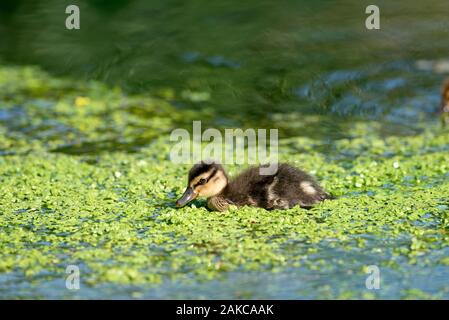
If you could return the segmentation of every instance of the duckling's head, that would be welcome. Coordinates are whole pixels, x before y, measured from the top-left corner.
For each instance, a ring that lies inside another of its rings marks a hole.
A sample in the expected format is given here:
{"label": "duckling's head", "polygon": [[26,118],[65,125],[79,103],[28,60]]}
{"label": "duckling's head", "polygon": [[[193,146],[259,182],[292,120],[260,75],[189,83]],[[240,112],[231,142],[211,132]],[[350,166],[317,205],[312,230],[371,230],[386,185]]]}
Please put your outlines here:
{"label": "duckling's head", "polygon": [[220,164],[213,162],[205,162],[203,161],[194,165],[189,172],[188,179],[188,184],[186,189],[182,196],[176,202],[177,207],[181,207],[198,197],[207,197],[207,198],[215,196],[221,193],[228,183],[228,178],[223,168]]}

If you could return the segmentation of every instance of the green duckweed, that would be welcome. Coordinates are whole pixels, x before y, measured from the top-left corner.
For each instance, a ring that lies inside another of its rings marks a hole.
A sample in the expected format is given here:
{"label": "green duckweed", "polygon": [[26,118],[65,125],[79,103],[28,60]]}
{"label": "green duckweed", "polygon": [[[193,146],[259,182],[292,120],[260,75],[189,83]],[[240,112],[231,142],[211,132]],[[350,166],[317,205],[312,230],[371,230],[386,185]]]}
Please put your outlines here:
{"label": "green duckweed", "polygon": [[[45,273],[63,279],[67,265],[82,265],[82,284],[93,288],[105,284],[156,287],[167,281],[198,282],[222,278],[233,272],[259,272],[278,273],[288,269],[327,270],[333,264],[345,265],[359,275],[365,275],[365,263],[352,265],[346,254],[365,253],[380,267],[395,269],[418,264],[424,268],[428,265],[445,267],[449,264],[446,250],[449,243],[449,133],[436,125],[425,128],[419,135],[382,137],[376,129],[380,124],[354,122],[348,138],[335,140],[325,153],[320,152],[324,141],[305,138],[285,138],[280,141],[281,159],[311,172],[336,199],[321,203],[309,210],[298,208],[282,211],[274,211],[245,207],[221,213],[207,211],[202,200],[178,210],[173,204],[185,186],[188,166],[172,164],[168,159],[170,148],[169,133],[174,124],[174,108],[167,100],[140,95],[127,95],[118,88],[108,88],[97,82],[81,84],[65,79],[54,78],[35,68],[0,67],[0,100],[1,106],[0,147],[0,274],[18,273],[28,281],[46,281],[37,277]],[[402,293],[404,298],[429,298],[431,294],[410,287]],[[322,287],[321,297],[347,298],[360,295],[349,291],[336,294]],[[320,254],[326,250],[340,252],[332,262]],[[376,292],[362,291],[360,298],[376,299]],[[228,165],[229,172],[234,175],[243,168]]]}

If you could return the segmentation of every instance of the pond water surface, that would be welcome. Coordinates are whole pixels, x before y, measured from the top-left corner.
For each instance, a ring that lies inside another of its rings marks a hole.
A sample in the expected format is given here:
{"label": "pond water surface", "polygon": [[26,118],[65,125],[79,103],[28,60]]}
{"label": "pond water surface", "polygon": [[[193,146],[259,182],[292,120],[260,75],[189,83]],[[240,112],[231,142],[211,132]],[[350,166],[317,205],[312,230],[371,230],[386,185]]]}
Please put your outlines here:
{"label": "pond water surface", "polygon": [[[65,2],[54,0],[36,1],[3,1],[0,5],[0,68],[33,66],[48,73],[48,78],[36,76],[26,84],[21,83],[27,73],[5,71],[0,103],[0,133],[9,140],[0,149],[0,157],[25,154],[38,145],[44,152],[66,155],[94,165],[102,155],[118,152],[132,154],[126,161],[138,160],[141,150],[151,149],[159,137],[167,137],[174,128],[192,129],[192,120],[201,120],[204,128],[278,128],[284,156],[312,151],[324,158],[323,163],[335,163],[348,171],[335,179],[354,176],[358,163],[352,161],[357,157],[366,157],[368,163],[400,156],[404,159],[435,154],[443,171],[433,177],[430,172],[408,173],[399,185],[390,184],[361,190],[334,186],[337,195],[358,201],[357,195],[370,195],[418,185],[418,180],[426,182],[422,189],[445,186],[448,180],[445,153],[449,148],[434,112],[439,108],[440,85],[449,72],[449,2],[442,0],[414,1],[376,1],[381,11],[381,30],[367,30],[365,9],[372,1],[349,0],[343,1],[202,1],[86,0],[78,1],[81,12],[81,30],[68,30],[64,28]],[[161,283],[128,284],[100,281],[93,286],[82,284],[82,290],[72,292],[66,289],[64,276],[45,267],[36,275],[24,275],[22,269],[0,268],[0,298],[250,298],[273,299],[324,298],[449,298],[449,282],[447,222],[428,218],[413,223],[422,223],[425,230],[440,230],[439,245],[411,263],[407,254],[393,255],[394,247],[408,247],[415,235],[404,229],[402,235],[392,240],[365,233],[354,235],[355,239],[366,238],[366,249],[342,249],[337,245],[327,246],[327,241],[283,243],[296,255],[312,246],[315,253],[307,257],[309,264],[294,267],[288,265],[277,271],[235,268],[206,280],[198,280],[194,272],[187,271],[182,281],[166,272]],[[56,103],[66,97],[80,96],[75,104],[81,107],[88,104],[86,91],[91,92],[90,100],[116,101],[116,96],[141,97],[116,103],[112,109],[100,104],[92,110],[96,114],[72,114]],[[363,267],[389,260],[382,272],[382,290],[366,290]],[[425,142],[427,130],[434,132],[435,142],[423,149],[406,149],[414,138]],[[386,152],[380,142],[403,137],[405,147]],[[441,197],[428,212],[447,212],[449,204],[447,197]],[[331,179],[326,182],[325,173],[315,172],[332,191]],[[151,97],[165,102],[154,106],[145,97]],[[85,84],[97,80],[98,86],[87,90]],[[6,236],[10,230],[5,223],[2,230]],[[325,172],[340,172],[328,166]],[[349,141],[346,150],[341,141]],[[156,163],[165,169],[171,165]],[[159,201],[171,202],[170,197]]]}

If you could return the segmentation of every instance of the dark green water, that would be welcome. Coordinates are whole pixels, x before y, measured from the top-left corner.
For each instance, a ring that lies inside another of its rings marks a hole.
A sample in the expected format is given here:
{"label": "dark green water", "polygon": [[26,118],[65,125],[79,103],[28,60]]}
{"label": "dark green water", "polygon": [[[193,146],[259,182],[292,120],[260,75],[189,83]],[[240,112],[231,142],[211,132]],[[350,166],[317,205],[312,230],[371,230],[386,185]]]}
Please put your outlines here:
{"label": "dark green water", "polygon": [[[334,140],[349,136],[348,127],[356,121],[362,122],[379,121],[382,125],[377,129],[381,135],[412,136],[437,123],[434,113],[439,103],[439,85],[449,71],[437,63],[449,59],[449,2],[443,0],[413,1],[376,1],[381,11],[381,30],[371,31],[365,29],[365,8],[373,1],[264,1],[179,1],[109,0],[77,1],[81,11],[81,30],[65,30],[65,7],[72,1],[9,1],[0,2],[0,64],[37,65],[55,76],[64,76],[82,82],[93,79],[121,88],[128,93],[148,94],[168,100],[175,108],[174,127],[191,128],[192,119],[201,119],[205,127],[279,128],[281,138],[304,136],[323,141],[323,154]],[[321,259],[335,259],[334,269],[315,272],[305,268],[289,269],[279,274],[232,272],[219,279],[204,283],[178,284],[173,280],[157,288],[138,289],[140,298],[296,298],[335,297],[358,289],[365,281],[338,263],[339,252],[324,251]],[[0,275],[0,295],[33,298],[112,298],[131,297],[136,288],[125,286],[87,288],[73,295],[64,288],[62,280],[52,278],[37,287],[23,280],[21,274]],[[448,268],[438,265],[422,269],[419,264],[397,270],[391,269],[384,274],[387,283],[378,298],[403,298],[402,283],[446,298]],[[135,136],[131,143],[121,146],[113,140],[103,144],[73,146],[69,144],[54,151],[72,154],[94,153],[118,149],[134,151],[151,143],[151,138],[144,134]],[[5,111],[2,124],[36,139],[37,132],[13,126],[14,116]],[[353,269],[370,262],[369,255],[355,252]],[[126,111],[150,119],[153,115],[139,108]],[[64,136],[66,129],[48,122],[54,134]],[[440,250],[437,255],[447,256],[447,250]],[[49,138],[41,134],[39,139]]]}
{"label": "dark green water", "polygon": [[[370,1],[229,1],[212,4],[206,1],[167,1],[150,3],[146,1],[79,1],[82,29],[69,31],[65,27],[65,7],[69,2],[56,1],[3,1],[1,6],[0,53],[3,61],[21,64],[38,64],[56,75],[68,75],[79,80],[96,79],[132,92],[147,93],[172,99],[185,121],[179,120],[177,125],[190,128],[192,116],[203,120],[203,124],[218,127],[269,127],[276,123],[282,137],[301,135],[316,138],[332,139],[345,136],[347,125],[355,120],[382,120],[384,134],[416,134],[416,122],[433,118],[432,112],[437,108],[439,85],[444,75],[416,67],[419,60],[447,59],[449,46],[448,2],[440,0],[432,0],[423,5],[420,1],[377,2],[381,12],[381,30],[365,29],[365,9]],[[320,127],[313,121],[303,121],[299,127],[293,121],[308,115],[320,117]]]}

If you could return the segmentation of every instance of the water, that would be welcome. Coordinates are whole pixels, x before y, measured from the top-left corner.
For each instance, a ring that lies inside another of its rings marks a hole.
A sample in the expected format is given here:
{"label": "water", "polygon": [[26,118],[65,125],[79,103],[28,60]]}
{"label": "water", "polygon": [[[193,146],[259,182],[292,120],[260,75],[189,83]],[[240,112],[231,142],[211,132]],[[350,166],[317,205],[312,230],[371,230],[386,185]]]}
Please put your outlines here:
{"label": "water", "polygon": [[[216,280],[198,281],[194,278],[187,277],[181,280],[165,279],[162,284],[150,286],[100,284],[93,286],[82,283],[79,290],[66,290],[65,277],[45,272],[33,278],[32,282],[24,281],[21,273],[0,274],[0,297],[63,299],[182,299],[327,299],[340,298],[363,299],[370,298],[387,299],[410,298],[447,298],[449,291],[447,283],[448,267],[418,263],[410,266],[401,258],[388,257],[383,253],[379,255],[369,247],[363,250],[356,249],[349,252],[321,247],[316,255],[311,260],[326,259],[329,264],[320,270],[312,270],[306,267],[288,268],[276,273],[267,272],[241,271],[228,272]],[[382,267],[379,289],[368,289],[366,283],[369,273],[360,271],[362,267],[368,263],[378,264],[379,258],[384,259],[388,258],[402,266],[398,267]],[[447,249],[434,253],[432,259],[449,255]],[[392,246],[391,242],[383,241],[385,246]]]}
{"label": "water", "polygon": [[[346,125],[355,119],[382,120],[389,134],[414,134],[413,125],[417,120],[433,118],[430,114],[437,108],[438,86],[443,76],[430,70],[432,61],[447,58],[449,28],[445,14],[449,9],[447,2],[433,0],[424,9],[418,1],[400,1],[393,4],[383,1],[378,4],[381,9],[381,30],[366,31],[364,11],[369,1],[346,1],[337,3],[326,1],[288,1],[281,5],[274,1],[227,2],[213,5],[205,1],[190,3],[171,1],[150,4],[146,1],[96,1],[80,1],[81,30],[69,31],[64,28],[65,8],[59,1],[45,1],[38,4],[26,1],[10,1],[3,4],[0,51],[4,61],[25,64],[38,64],[56,74],[69,75],[79,80],[96,79],[129,91],[172,97],[173,103],[181,113],[200,112],[204,124],[213,126],[269,127],[275,122],[282,136],[340,137],[345,135]],[[303,123],[300,128],[291,127],[291,122],[279,121],[283,115],[297,112],[298,116],[319,115],[322,124],[319,129],[312,123]],[[191,128],[191,121],[178,121],[177,125]]]}
{"label": "water", "polygon": [[[139,105],[124,109],[124,114],[150,120],[157,116],[171,121],[171,125],[156,134],[164,134],[177,127],[190,128],[192,119],[201,119],[204,127],[278,128],[280,138],[306,137],[320,141],[322,153],[331,153],[333,140],[352,137],[348,127],[355,122],[378,121],[382,125],[375,128],[381,136],[413,136],[436,124],[435,112],[439,102],[439,85],[448,72],[443,64],[449,60],[449,2],[442,0],[428,0],[424,7],[421,1],[376,1],[381,10],[381,29],[373,32],[365,29],[365,8],[371,1],[266,1],[166,1],[160,2],[113,0],[77,1],[81,11],[81,30],[69,31],[64,28],[65,6],[58,0],[35,1],[12,0],[0,2],[0,60],[2,64],[37,65],[55,76],[69,77],[81,83],[93,79],[120,88],[128,94],[146,94],[168,100],[175,110],[149,112]],[[250,272],[237,271],[226,274],[222,278],[204,282],[166,280],[162,285],[151,287],[117,286],[105,284],[75,292],[67,292],[59,275],[38,275],[39,287],[25,280],[20,272],[0,274],[0,297],[47,298],[299,298],[345,297],[345,292],[356,292],[353,297],[363,298],[365,276],[359,269],[370,261],[370,256],[359,252],[353,257],[344,256],[344,261],[352,263],[350,270],[337,262],[342,253],[324,247],[319,258],[336,261],[331,270],[315,271],[305,268],[288,268],[280,273]],[[405,288],[418,288],[437,297],[448,297],[447,268],[440,265],[410,265],[400,262],[402,269],[385,268],[385,287],[375,295],[380,298],[408,297]],[[20,105],[8,110],[0,109],[0,124],[11,134],[19,133],[32,140],[50,142],[78,132],[52,118],[46,97],[36,93],[34,102],[42,112],[30,116]],[[75,155],[86,154],[93,155],[114,150],[134,152],[152,143],[154,124],[134,131],[127,141],[120,141],[120,131],[106,124],[107,139],[99,141],[86,139],[82,144],[69,141],[49,149],[54,152]],[[142,123],[127,123],[128,127],[142,128]],[[354,155],[338,154],[343,160]],[[434,254],[445,256],[448,252],[443,250]],[[43,120],[33,127],[36,118]],[[6,149],[0,155],[10,154]]]}

